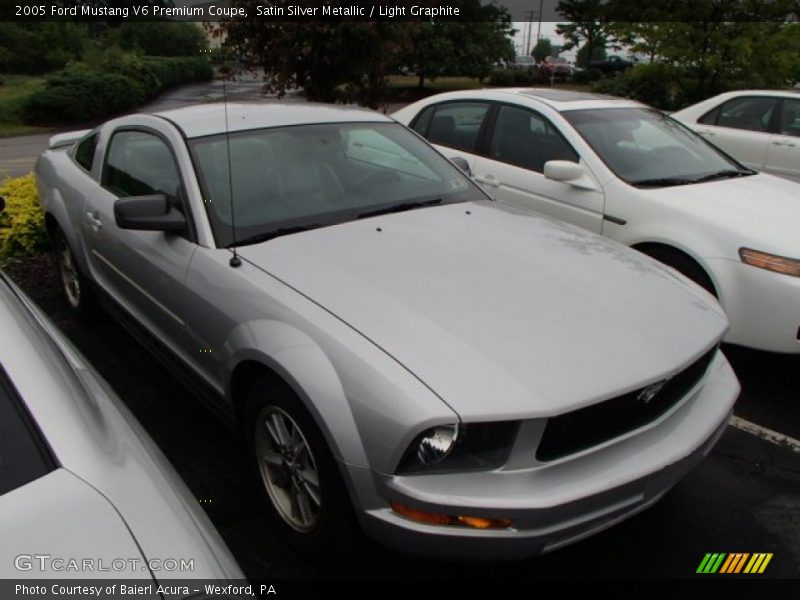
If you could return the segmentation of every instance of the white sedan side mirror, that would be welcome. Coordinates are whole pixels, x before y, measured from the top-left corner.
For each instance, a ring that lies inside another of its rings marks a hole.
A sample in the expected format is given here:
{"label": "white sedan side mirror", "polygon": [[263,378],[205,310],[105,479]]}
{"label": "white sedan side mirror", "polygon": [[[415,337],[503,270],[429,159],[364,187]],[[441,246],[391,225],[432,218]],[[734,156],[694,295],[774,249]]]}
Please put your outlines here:
{"label": "white sedan side mirror", "polygon": [[552,160],[544,163],[544,176],[549,179],[557,181],[570,181],[580,179],[585,173],[583,166],[575,162],[560,160]]}
{"label": "white sedan side mirror", "polygon": [[561,160],[551,160],[544,163],[543,173],[546,178],[555,181],[563,182],[581,189],[592,190],[597,190],[597,187],[588,175],[586,170],[583,165],[574,162]]}

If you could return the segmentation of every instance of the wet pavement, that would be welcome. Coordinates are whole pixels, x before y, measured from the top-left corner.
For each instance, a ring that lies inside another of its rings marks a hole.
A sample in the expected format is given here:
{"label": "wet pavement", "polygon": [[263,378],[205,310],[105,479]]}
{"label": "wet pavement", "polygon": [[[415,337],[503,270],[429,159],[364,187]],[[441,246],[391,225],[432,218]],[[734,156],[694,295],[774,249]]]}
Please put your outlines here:
{"label": "wet pavement", "polygon": [[[70,320],[53,281],[53,288],[34,293],[37,301],[118,392],[184,478],[229,545],[249,578],[316,578],[320,577],[379,578],[439,577],[533,579],[542,577],[667,578],[692,577],[706,552],[771,552],[775,554],[763,578],[795,578],[800,576],[800,454],[729,426],[715,450],[654,507],[603,533],[553,553],[525,561],[505,564],[452,564],[403,556],[369,543],[358,560],[343,563],[335,560],[313,563],[299,556],[279,539],[265,516],[245,471],[236,434],[213,417],[172,374],[148,354],[113,318],[101,311],[91,328]],[[786,357],[726,347],[746,391],[736,414],[765,421],[779,431],[796,432],[800,416],[796,393],[800,367],[800,357]]]}

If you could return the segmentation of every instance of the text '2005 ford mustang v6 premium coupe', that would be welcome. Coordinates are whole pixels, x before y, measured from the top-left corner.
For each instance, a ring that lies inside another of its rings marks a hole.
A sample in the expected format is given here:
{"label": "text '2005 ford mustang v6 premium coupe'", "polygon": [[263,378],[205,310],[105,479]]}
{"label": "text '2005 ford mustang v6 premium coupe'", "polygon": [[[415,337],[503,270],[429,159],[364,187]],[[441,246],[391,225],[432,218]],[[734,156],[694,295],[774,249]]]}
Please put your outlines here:
{"label": "text '2005 ford mustang v6 premium coupe'", "polygon": [[58,252],[65,294],[76,313],[89,314],[94,293],[172,353],[241,429],[267,507],[287,539],[304,550],[329,552],[347,543],[356,525],[378,541],[397,548],[453,556],[522,556],[552,550],[607,527],[654,503],[711,449],[725,427],[740,387],[718,344],[729,325],[719,306],[707,292],[652,260],[591,233],[492,201],[464,174],[412,131],[375,112],[326,106],[218,104],[115,119],[91,131],[56,136],[37,164],[38,185],[50,233]]}

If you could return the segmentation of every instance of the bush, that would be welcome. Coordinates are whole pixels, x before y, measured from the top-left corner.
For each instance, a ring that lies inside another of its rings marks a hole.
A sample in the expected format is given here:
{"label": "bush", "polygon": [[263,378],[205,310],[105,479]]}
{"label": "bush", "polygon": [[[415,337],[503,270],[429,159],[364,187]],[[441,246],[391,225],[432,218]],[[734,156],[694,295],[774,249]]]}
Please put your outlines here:
{"label": "bush", "polygon": [[538,81],[538,76],[536,77],[530,72],[526,70],[513,70],[514,80],[514,84],[523,86],[528,85],[532,85],[536,81]]}
{"label": "bush", "polygon": [[0,186],[0,196],[4,197],[6,202],[5,210],[0,213],[0,264],[7,264],[10,260],[23,258],[40,253],[48,248],[48,243],[44,223],[43,213],[39,205],[34,175],[31,173],[22,177],[5,179]]}
{"label": "bush", "polygon": [[146,87],[135,80],[119,74],[95,71],[79,66],[73,66],[48,79],[44,88],[30,95],[23,105],[24,121],[30,123],[80,122],[88,121],[130,109],[144,102],[148,96]]}
{"label": "bush", "polygon": [[664,110],[673,110],[680,106],[682,101],[675,92],[673,84],[667,66],[659,63],[650,63],[637,65],[613,77],[602,79],[593,84],[592,88],[595,92],[637,100]]}
{"label": "bush", "polygon": [[49,78],[44,88],[31,95],[23,105],[24,122],[29,123],[80,122],[89,121],[133,109],[167,89],[188,82],[211,79],[214,73],[207,59],[200,57],[138,57],[111,48],[108,52],[109,60],[93,59],[89,65],[75,64]]}
{"label": "bush", "polygon": [[514,85],[514,72],[509,69],[494,69],[491,73],[488,79],[488,83],[493,86],[500,87],[509,87]]}
{"label": "bush", "polygon": [[599,69],[593,68],[586,69],[579,69],[575,71],[572,77],[572,81],[575,83],[582,84],[591,83],[602,79],[603,73]]}

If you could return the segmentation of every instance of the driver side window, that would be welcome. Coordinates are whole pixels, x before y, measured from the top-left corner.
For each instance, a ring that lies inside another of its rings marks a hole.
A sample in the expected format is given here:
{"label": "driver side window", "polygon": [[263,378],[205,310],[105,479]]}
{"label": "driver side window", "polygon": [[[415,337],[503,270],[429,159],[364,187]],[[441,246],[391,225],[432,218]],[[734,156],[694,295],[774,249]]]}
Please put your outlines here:
{"label": "driver side window", "polygon": [[111,140],[103,175],[103,185],[114,193],[122,197],[156,194],[164,194],[180,209],[178,198],[180,187],[180,178],[177,166],[167,144],[155,135],[140,131],[121,131],[114,134]]}
{"label": "driver side window", "polygon": [[579,162],[579,156],[549,121],[540,115],[524,108],[502,105],[499,110],[490,146],[490,158],[520,167],[541,173],[545,163],[551,160],[560,160]]}

